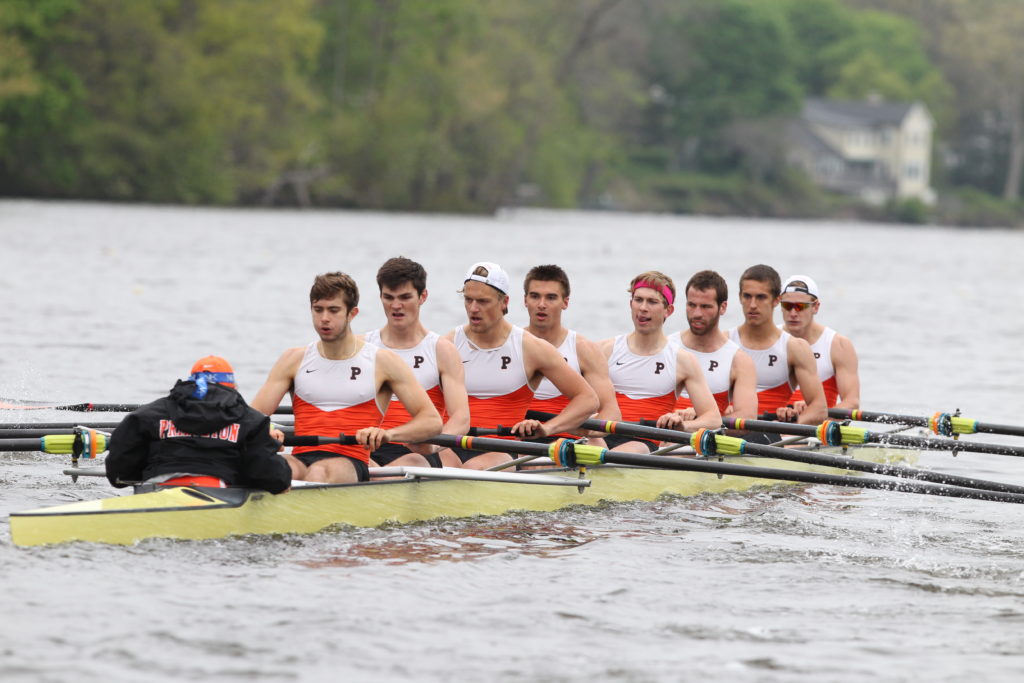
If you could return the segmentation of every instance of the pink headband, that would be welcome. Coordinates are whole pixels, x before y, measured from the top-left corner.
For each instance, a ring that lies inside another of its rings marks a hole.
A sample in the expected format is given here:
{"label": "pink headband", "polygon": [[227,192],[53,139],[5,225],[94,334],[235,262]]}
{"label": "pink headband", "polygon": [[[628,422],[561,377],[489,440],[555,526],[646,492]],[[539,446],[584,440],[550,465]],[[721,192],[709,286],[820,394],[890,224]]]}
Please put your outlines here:
{"label": "pink headband", "polygon": [[667,286],[658,287],[652,283],[645,281],[638,281],[633,288],[633,292],[640,288],[649,288],[660,292],[666,300],[669,305],[673,305],[674,299],[671,289]]}

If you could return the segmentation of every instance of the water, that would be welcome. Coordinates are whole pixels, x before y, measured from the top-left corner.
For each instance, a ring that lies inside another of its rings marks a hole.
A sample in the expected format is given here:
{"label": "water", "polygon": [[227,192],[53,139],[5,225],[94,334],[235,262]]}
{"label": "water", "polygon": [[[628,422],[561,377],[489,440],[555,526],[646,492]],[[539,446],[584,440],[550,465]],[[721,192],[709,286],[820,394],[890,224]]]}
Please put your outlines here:
{"label": "water", "polygon": [[[283,537],[196,542],[150,541],[128,548],[75,544],[54,548],[14,549],[4,521],[0,534],[2,602],[0,681],[266,680],[737,681],[927,681],[1020,680],[1024,668],[1024,507],[817,486],[578,510]],[[574,281],[567,322],[595,340],[628,330],[628,280],[643,269],[662,269],[682,285],[693,271],[711,266],[733,286],[746,266],[759,262],[815,277],[822,289],[821,319],[852,338],[860,353],[864,408],[919,414],[960,407],[970,416],[1006,425],[1024,422],[1024,366],[1017,351],[1024,328],[1020,266],[1024,233],[874,225],[577,213],[517,212],[486,218],[353,213],[190,209],[67,203],[0,202],[0,326],[0,396],[58,402],[142,402],[159,396],[201,356],[216,352],[232,360],[242,392],[251,397],[282,350],[312,340],[306,297],[314,273],[341,268],[363,285],[363,307],[353,326],[360,331],[384,324],[372,278],[382,260],[400,253],[424,263],[430,275],[425,323],[444,332],[462,320],[459,290],[466,267],[476,260],[498,260],[516,279],[536,263],[561,263]],[[38,454],[0,454],[0,510],[15,510],[111,494],[103,482],[62,478],[63,458]],[[996,456],[930,454],[922,462],[933,468],[1020,483],[1022,460]],[[524,325],[526,314],[514,295],[509,318]],[[686,324],[681,309],[668,323],[672,331]],[[42,412],[38,420],[66,420],[69,414]],[[732,327],[742,319],[735,306],[723,322]]]}

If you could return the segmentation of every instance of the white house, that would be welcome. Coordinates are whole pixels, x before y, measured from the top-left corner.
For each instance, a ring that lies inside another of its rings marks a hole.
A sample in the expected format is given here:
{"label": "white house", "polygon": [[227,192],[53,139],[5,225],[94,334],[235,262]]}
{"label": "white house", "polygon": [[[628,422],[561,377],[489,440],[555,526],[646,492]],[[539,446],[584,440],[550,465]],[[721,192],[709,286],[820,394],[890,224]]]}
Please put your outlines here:
{"label": "white house", "polygon": [[824,188],[857,196],[868,202],[878,204],[893,198],[916,198],[930,204],[936,199],[930,184],[931,145],[934,121],[924,104],[886,102],[874,99],[866,101],[845,101],[811,98],[805,101],[801,116],[790,125],[788,160],[805,171],[812,180]]}

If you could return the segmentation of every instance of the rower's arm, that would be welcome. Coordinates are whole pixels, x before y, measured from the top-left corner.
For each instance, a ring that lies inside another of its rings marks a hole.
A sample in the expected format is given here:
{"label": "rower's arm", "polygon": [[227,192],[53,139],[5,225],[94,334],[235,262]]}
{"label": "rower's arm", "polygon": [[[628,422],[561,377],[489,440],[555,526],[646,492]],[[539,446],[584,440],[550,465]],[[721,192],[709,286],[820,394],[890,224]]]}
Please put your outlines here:
{"label": "rower's arm", "polygon": [[818,376],[816,363],[811,348],[805,340],[791,336],[788,342],[787,351],[791,370],[803,396],[806,406],[797,419],[798,424],[808,424],[817,425],[824,421],[827,417],[826,401],[821,381]]}
{"label": "rower's arm", "polygon": [[409,421],[386,431],[384,437],[387,442],[419,443],[440,433],[442,426],[441,418],[426,392],[417,380],[411,369],[394,353],[386,349],[378,349],[376,364],[379,381],[378,386],[382,394],[382,401],[390,400],[390,392],[395,394],[412,417]]}
{"label": "rower's arm", "polygon": [[250,406],[266,415],[273,415],[278,408],[282,399],[292,388],[295,375],[301,362],[305,348],[299,347],[286,350],[272,368],[264,384],[250,403]]}
{"label": "rower's arm", "polygon": [[615,397],[615,391],[608,372],[607,360],[598,345],[577,335],[576,347],[581,373],[586,381],[596,393],[598,400],[598,409],[595,417],[600,420],[613,421],[621,421],[621,413]]}
{"label": "rower's arm", "polygon": [[559,414],[542,424],[546,436],[573,430],[577,428],[599,408],[599,400],[593,388],[584,380],[583,376],[568,365],[554,346],[529,334],[523,334],[523,349],[528,377],[538,373],[549,380],[569,402]]}
{"label": "rower's arm", "polygon": [[860,406],[860,386],[858,366],[858,356],[852,343],[848,338],[837,334],[833,340],[831,351],[831,357],[835,373],[837,387],[841,401],[835,407],[850,410],[857,410]]}
{"label": "rower's arm", "polygon": [[470,425],[470,415],[463,367],[459,353],[452,342],[446,338],[439,338],[436,347],[436,353],[447,418],[442,430],[444,434],[457,435],[466,434]]}
{"label": "rower's arm", "polygon": [[696,415],[693,420],[685,420],[676,428],[691,432],[701,428],[716,429],[722,427],[721,415],[716,402],[710,390],[705,376],[695,357],[688,351],[681,349],[677,352],[676,368],[677,372],[677,388],[684,389],[689,397]]}
{"label": "rower's arm", "polygon": [[730,400],[732,409],[728,416],[739,419],[756,419],[758,406],[756,367],[751,357],[741,349],[734,354],[731,371],[731,385]]}

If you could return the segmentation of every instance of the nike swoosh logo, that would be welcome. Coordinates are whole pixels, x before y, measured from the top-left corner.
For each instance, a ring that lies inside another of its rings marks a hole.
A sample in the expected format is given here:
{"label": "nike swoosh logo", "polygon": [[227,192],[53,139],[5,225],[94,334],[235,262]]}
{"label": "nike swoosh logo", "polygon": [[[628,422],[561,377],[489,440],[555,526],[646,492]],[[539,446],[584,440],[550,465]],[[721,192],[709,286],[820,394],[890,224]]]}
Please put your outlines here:
{"label": "nike swoosh logo", "polygon": [[469,360],[463,360],[462,363],[464,364],[469,362]]}
{"label": "nike swoosh logo", "polygon": [[305,372],[308,373],[314,372],[318,370],[316,369],[306,369]]}
{"label": "nike swoosh logo", "polygon": [[623,365],[626,363],[622,362],[616,362],[616,365]]}

